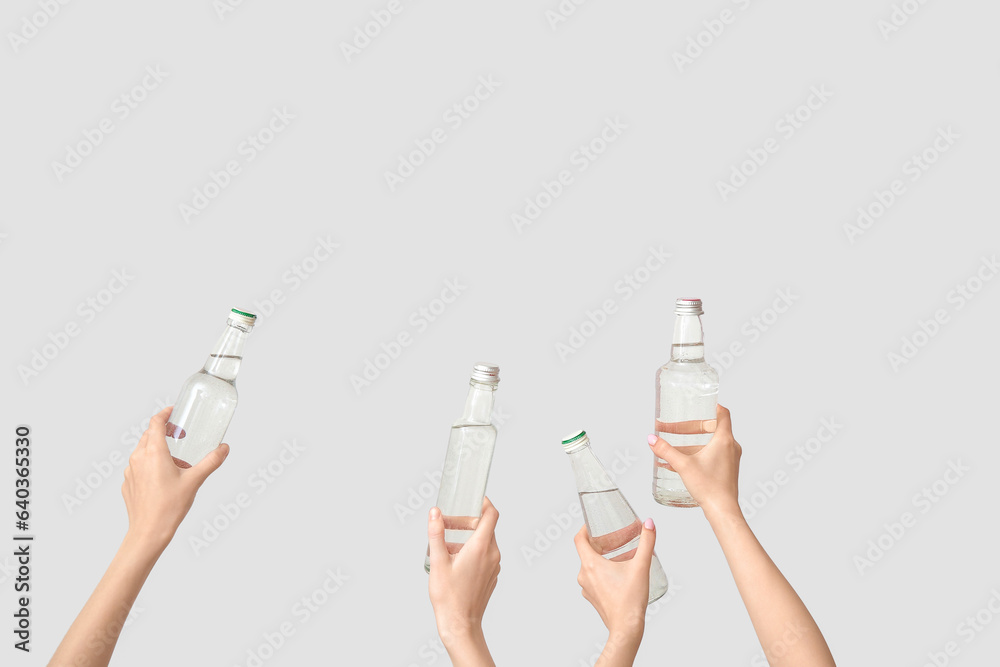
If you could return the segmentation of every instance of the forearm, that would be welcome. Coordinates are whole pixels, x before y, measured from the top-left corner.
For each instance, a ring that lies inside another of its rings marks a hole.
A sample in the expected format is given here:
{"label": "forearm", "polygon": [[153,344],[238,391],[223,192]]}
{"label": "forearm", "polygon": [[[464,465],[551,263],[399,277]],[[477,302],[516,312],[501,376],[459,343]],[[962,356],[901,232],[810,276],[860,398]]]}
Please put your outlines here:
{"label": "forearm", "polygon": [[444,644],[454,667],[496,667],[480,628],[459,633],[440,633]]}
{"label": "forearm", "polygon": [[802,601],[757,540],[738,507],[734,506],[722,508],[706,508],[705,513],[721,546],[756,633],[771,667],[826,667],[834,665],[833,657],[817,625]]}
{"label": "forearm", "polygon": [[162,550],[127,535],[105,574],[65,636],[49,663],[49,667],[105,667],[109,662],[120,633],[133,604],[140,590]]}
{"label": "forearm", "polygon": [[643,633],[641,628],[634,632],[622,633],[611,632],[603,650],[594,667],[631,667],[637,654]]}

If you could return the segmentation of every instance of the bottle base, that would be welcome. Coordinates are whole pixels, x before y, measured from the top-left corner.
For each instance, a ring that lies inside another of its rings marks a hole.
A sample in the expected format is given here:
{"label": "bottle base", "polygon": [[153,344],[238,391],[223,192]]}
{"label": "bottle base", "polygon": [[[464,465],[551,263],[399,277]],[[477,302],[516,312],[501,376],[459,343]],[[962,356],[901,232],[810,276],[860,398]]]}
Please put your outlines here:
{"label": "bottle base", "polygon": [[654,492],[653,497],[656,502],[665,506],[681,508],[692,508],[701,506],[689,495],[681,496],[677,495],[655,494]]}

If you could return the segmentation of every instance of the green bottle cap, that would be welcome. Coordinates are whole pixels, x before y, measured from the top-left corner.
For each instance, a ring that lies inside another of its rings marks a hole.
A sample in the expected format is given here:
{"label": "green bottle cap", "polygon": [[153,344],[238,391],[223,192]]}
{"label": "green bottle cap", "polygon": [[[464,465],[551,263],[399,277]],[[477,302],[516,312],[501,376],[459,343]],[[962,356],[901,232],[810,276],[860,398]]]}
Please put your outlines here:
{"label": "green bottle cap", "polygon": [[235,321],[247,326],[253,327],[256,321],[256,315],[234,308],[231,309],[230,318]]}

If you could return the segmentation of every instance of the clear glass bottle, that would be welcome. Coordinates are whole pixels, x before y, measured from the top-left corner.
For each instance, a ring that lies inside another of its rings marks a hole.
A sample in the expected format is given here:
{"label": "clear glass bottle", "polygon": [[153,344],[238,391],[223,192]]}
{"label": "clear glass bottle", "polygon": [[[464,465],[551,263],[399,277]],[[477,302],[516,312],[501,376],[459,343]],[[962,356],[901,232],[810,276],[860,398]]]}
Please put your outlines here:
{"label": "clear glass bottle", "polygon": [[[562,444],[570,459],[574,473],[582,510],[592,546],[607,559],[618,561],[630,560],[634,555],[640,540],[642,525],[638,517],[596,456],[592,452],[590,440],[585,431],[580,430],[564,438]],[[668,580],[660,563],[654,552],[650,568],[648,605],[661,597],[667,592]]]}
{"label": "clear glass bottle", "polygon": [[[470,387],[463,414],[452,426],[442,474],[437,502],[445,524],[445,539],[450,553],[456,553],[471,536],[480,519],[497,433],[495,426],[491,423],[495,393],[499,380],[499,368],[496,364],[478,363],[474,367],[470,381]],[[430,571],[429,550],[424,565],[426,572]]]}
{"label": "clear glass bottle", "polygon": [[[704,430],[702,421],[715,420],[719,379],[717,371],[705,361],[702,323],[700,317],[703,313],[701,299],[677,299],[675,309],[676,316],[670,360],[656,372],[655,433],[671,445],[689,453],[695,453],[710,441],[712,433]],[[695,507],[699,505],[689,493],[679,475],[662,459],[654,455],[653,497],[658,503],[675,507]]]}
{"label": "clear glass bottle", "polygon": [[180,390],[166,428],[166,438],[173,460],[179,467],[187,468],[196,464],[221,443],[235,411],[238,399],[235,381],[242,361],[244,345],[256,321],[256,315],[232,308],[225,330],[201,370],[188,378]]}

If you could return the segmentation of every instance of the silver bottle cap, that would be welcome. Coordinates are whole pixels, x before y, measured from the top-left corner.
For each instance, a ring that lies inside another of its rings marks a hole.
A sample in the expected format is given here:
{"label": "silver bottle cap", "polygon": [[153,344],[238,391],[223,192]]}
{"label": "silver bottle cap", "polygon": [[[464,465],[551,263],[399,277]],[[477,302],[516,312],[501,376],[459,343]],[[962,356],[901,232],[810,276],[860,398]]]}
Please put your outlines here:
{"label": "silver bottle cap", "polygon": [[703,314],[702,302],[701,299],[695,298],[677,298],[675,306],[675,315],[694,315],[699,316]]}
{"label": "silver bottle cap", "polygon": [[499,381],[499,365],[481,362],[475,365],[471,376],[471,380],[479,383],[497,385]]}
{"label": "silver bottle cap", "polygon": [[233,308],[229,314],[229,318],[239,324],[249,327],[253,327],[256,322],[256,315],[251,313]]}

